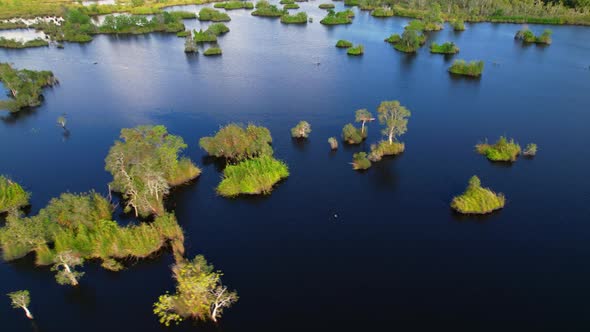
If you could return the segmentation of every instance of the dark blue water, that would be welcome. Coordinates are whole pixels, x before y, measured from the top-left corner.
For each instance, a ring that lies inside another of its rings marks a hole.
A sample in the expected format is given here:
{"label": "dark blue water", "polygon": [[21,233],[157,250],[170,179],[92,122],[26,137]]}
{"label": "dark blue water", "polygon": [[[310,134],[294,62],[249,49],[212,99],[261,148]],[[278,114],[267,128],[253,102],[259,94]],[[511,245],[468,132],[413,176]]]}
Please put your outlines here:
{"label": "dark blue water", "polygon": [[[227,311],[219,325],[184,323],[173,330],[277,331],[586,331],[590,325],[590,188],[588,143],[590,139],[590,28],[555,26],[551,47],[523,46],[512,39],[519,25],[475,24],[460,34],[448,29],[430,35],[430,41],[454,41],[461,49],[458,58],[485,60],[486,68],[481,80],[451,78],[446,70],[453,59],[430,54],[425,46],[415,56],[398,53],[382,39],[402,30],[408,19],[376,19],[360,11],[351,26],[325,27],[318,23],[324,15],[315,2],[301,4],[315,22],[306,26],[286,26],[275,20],[252,17],[248,11],[231,11],[230,33],[220,38],[223,57],[185,56],[183,38],[160,34],[127,37],[99,36],[87,45],[66,44],[65,49],[0,50],[0,60],[12,62],[18,67],[53,70],[62,84],[46,91],[43,106],[15,117],[4,113],[0,126],[0,173],[12,177],[32,192],[33,214],[62,192],[82,192],[94,189],[104,194],[111,176],[104,170],[104,158],[121,128],[145,124],[163,124],[190,144],[185,153],[204,169],[198,181],[173,191],[168,200],[185,232],[188,255],[203,254],[224,273],[223,282],[239,291],[240,301]],[[138,261],[125,271],[113,274],[92,263],[85,264],[86,275],[77,289],[57,285],[49,268],[35,268],[30,258],[0,265],[0,293],[26,288],[31,290],[34,325],[9,306],[8,297],[0,301],[2,331],[164,331],[151,311],[152,302],[175,285],[170,275],[171,253],[165,252],[153,260]],[[227,123],[252,121],[272,130],[276,155],[290,166],[291,174],[269,197],[234,199],[217,198],[214,190],[220,179],[220,169],[205,159],[197,141]],[[404,155],[377,163],[366,173],[353,172],[349,166],[353,152],[364,150],[380,138],[378,123],[371,123],[366,145],[330,152],[327,137],[339,135],[343,125],[354,120],[354,110],[365,107],[374,112],[381,101],[397,99],[411,110]],[[476,173],[485,185],[507,195],[506,209],[483,218],[459,217],[448,208],[453,196],[463,191],[469,177]],[[523,145],[533,141],[540,146],[536,159],[521,159],[511,166],[493,164],[475,153],[473,146],[486,138],[494,140],[501,135],[513,137]],[[313,131],[308,141],[302,144],[291,140],[288,130],[300,120],[310,121]],[[365,56],[352,58],[333,46],[341,38],[365,45]],[[71,135],[65,138],[55,119],[66,112]],[[190,27],[199,27],[198,21],[186,21]],[[538,33],[546,26],[531,26]]]}

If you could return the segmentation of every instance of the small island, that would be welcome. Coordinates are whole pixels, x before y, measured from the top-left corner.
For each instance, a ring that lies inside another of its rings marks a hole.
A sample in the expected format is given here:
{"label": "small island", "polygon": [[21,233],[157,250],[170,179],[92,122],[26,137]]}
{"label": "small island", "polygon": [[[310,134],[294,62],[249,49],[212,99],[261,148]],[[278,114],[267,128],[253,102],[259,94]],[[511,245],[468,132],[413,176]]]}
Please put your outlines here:
{"label": "small island", "polygon": [[448,70],[452,74],[461,75],[465,76],[476,77],[481,77],[484,67],[484,61],[472,61],[468,63],[464,60],[458,59],[460,60],[455,60]]}
{"label": "small island", "polygon": [[531,158],[535,156],[536,156],[538,147],[537,148],[537,144],[533,143],[528,143],[530,144],[527,144],[523,152],[523,155],[526,157]]}
{"label": "small island", "polygon": [[300,121],[296,126],[291,129],[291,136],[294,138],[307,138],[311,132],[311,125],[306,121]]}
{"label": "small island", "polygon": [[336,6],[332,3],[323,3],[318,6],[321,9],[334,9],[335,7]]}
{"label": "small island", "polygon": [[340,11],[342,12],[336,12],[332,10],[329,10],[327,16],[323,18],[320,22],[321,24],[328,25],[351,24],[352,22],[352,18],[354,17],[354,13],[350,10]]}
{"label": "small island", "polygon": [[490,161],[499,162],[512,162],[516,161],[517,157],[521,153],[521,149],[520,145],[515,142],[513,138],[509,141],[506,137],[501,136],[495,144],[481,143],[476,145],[476,151],[480,154],[486,156]]}
{"label": "small island", "polygon": [[222,49],[218,47],[211,47],[207,49],[203,52],[203,55],[208,56],[217,56],[222,55]]}
{"label": "small island", "polygon": [[8,39],[0,36],[0,48],[21,49],[26,48],[45,47],[49,45],[47,41],[41,38],[37,38],[30,40],[26,41],[22,41],[14,39]]}
{"label": "small island", "polygon": [[249,159],[242,161],[235,165],[230,165],[225,168],[222,180],[217,189],[218,194],[225,197],[232,197],[245,194],[251,195],[264,194],[270,194],[274,185],[281,180],[289,176],[288,168],[284,162],[275,159],[271,156],[267,155],[262,156]]}
{"label": "small island", "polygon": [[335,46],[338,48],[349,48],[353,46],[353,43],[349,41],[345,40],[338,40]]}
{"label": "small island", "polygon": [[487,214],[500,209],[504,207],[505,203],[505,197],[502,193],[497,194],[488,188],[482,188],[480,180],[477,176],[473,176],[469,181],[468,187],[463,194],[453,198],[451,203],[451,207],[458,212],[464,214]]}
{"label": "small island", "polygon": [[359,45],[353,47],[349,47],[347,50],[347,54],[351,56],[360,56],[364,54],[364,46],[359,44]]}
{"label": "small island", "polygon": [[349,123],[344,126],[342,130],[342,138],[346,143],[351,145],[363,143],[361,142],[367,137],[367,133],[365,132],[361,132],[361,129],[355,127],[353,124]]}
{"label": "small island", "polygon": [[440,45],[434,42],[433,42],[430,47],[430,51],[431,53],[440,54],[454,54],[458,53],[460,49],[452,42],[448,42],[441,44]]}
{"label": "small island", "polygon": [[257,16],[270,17],[274,17],[278,18],[286,14],[288,14],[286,9],[280,9],[275,5],[271,5],[268,1],[264,0],[262,0],[257,2],[256,6],[256,10],[254,10],[250,15]]}
{"label": "small island", "polygon": [[301,7],[298,4],[293,2],[294,3],[288,3],[283,5],[283,9],[298,9]]}
{"label": "small island", "polygon": [[392,8],[382,7],[377,7],[371,11],[371,15],[374,17],[391,17],[395,15],[395,13],[393,9]]}
{"label": "small island", "polygon": [[28,107],[35,107],[41,105],[42,99],[42,92],[43,88],[57,85],[58,81],[51,71],[36,71],[24,69],[16,69],[7,63],[0,63],[0,80],[10,92],[11,99],[7,100],[0,100],[0,110],[5,109],[11,112],[17,112]]}
{"label": "small island", "polygon": [[379,161],[385,156],[392,156],[397,155],[405,151],[405,144],[398,141],[398,137],[406,133],[407,129],[408,118],[411,116],[411,112],[405,107],[401,105],[399,101],[395,100],[391,101],[382,101],[377,110],[378,114],[379,123],[384,126],[382,133],[387,139],[371,145],[371,150],[368,157],[371,161],[375,162]]}
{"label": "small island", "polygon": [[371,162],[367,157],[367,153],[363,152],[361,152],[353,154],[353,159],[352,164],[353,170],[365,170],[371,167]]}
{"label": "small island", "polygon": [[214,4],[214,8],[219,8],[227,10],[246,9],[253,9],[255,5],[251,2],[247,1],[226,1],[228,2],[224,2],[216,3]]}
{"label": "small island", "polygon": [[515,40],[520,40],[524,43],[532,43],[548,45],[552,43],[551,35],[552,37],[552,30],[548,29],[544,30],[544,31],[540,36],[536,36],[528,27],[524,27],[524,28],[518,31],[515,36]]}
{"label": "small island", "polygon": [[286,24],[307,24],[308,20],[308,15],[304,12],[300,12],[293,15],[286,14],[282,16],[281,17],[280,19],[281,23]]}
{"label": "small island", "polygon": [[330,137],[329,139],[328,137],[328,142],[332,151],[334,151],[338,149],[338,139],[337,141],[336,137]]}
{"label": "small island", "polygon": [[231,20],[231,19],[227,13],[224,13],[214,9],[207,7],[203,7],[199,12],[198,19],[201,21],[226,22]]}

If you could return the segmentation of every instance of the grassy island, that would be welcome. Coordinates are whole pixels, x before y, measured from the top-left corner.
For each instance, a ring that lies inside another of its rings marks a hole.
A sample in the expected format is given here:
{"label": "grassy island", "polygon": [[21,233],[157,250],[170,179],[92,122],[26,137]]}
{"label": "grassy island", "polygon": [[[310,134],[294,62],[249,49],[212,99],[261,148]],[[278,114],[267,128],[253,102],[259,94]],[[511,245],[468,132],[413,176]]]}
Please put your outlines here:
{"label": "grassy island", "polygon": [[283,5],[283,9],[298,9],[301,7],[296,3],[290,3]]}
{"label": "grassy island", "polygon": [[430,51],[431,53],[440,54],[454,54],[458,53],[460,49],[452,42],[447,42],[440,45],[434,42],[433,42],[430,47]]}
{"label": "grassy island", "polygon": [[362,132],[361,129],[355,127],[353,124],[349,123],[344,126],[342,130],[342,139],[348,144],[360,144],[367,136],[367,132]]}
{"label": "grassy island", "polygon": [[300,121],[296,126],[291,129],[291,136],[294,138],[307,138],[311,132],[311,125],[306,121]]}
{"label": "grassy island", "polygon": [[549,45],[552,41],[551,37],[552,33],[551,29],[546,29],[540,36],[536,36],[527,26],[517,32],[514,39],[520,40],[524,43],[532,43]]}
{"label": "grassy island", "polygon": [[476,145],[476,151],[480,154],[484,155],[491,161],[512,162],[516,161],[517,157],[521,152],[521,147],[512,138],[510,141],[505,137],[501,136],[495,144],[481,143]]}
{"label": "grassy island", "polygon": [[286,14],[282,16],[281,17],[280,19],[281,23],[288,24],[307,24],[308,20],[308,15],[304,12],[300,12],[293,15]]}
{"label": "grassy island", "polygon": [[8,39],[0,36],[0,48],[22,49],[25,48],[44,47],[50,45],[45,39],[41,38],[36,38],[32,40],[24,41],[17,40],[13,39]]}
{"label": "grassy island", "polygon": [[231,20],[231,19],[228,14],[208,7],[203,7],[199,12],[198,19],[201,21],[226,22]]}
{"label": "grassy island", "polygon": [[[155,32],[177,33],[186,30],[182,20],[186,14],[182,12],[164,12],[155,16],[149,20],[146,16],[138,15],[120,15],[116,16],[112,15],[107,16],[102,24],[93,31],[84,32],[90,34],[143,34]],[[69,41],[78,41],[69,37],[65,33],[64,40]],[[92,30],[93,25],[89,22],[90,26],[88,29]]]}
{"label": "grassy island", "polygon": [[134,211],[135,216],[161,215],[165,213],[163,202],[164,197],[168,194],[171,187],[185,183],[194,179],[200,175],[201,170],[197,167],[187,158],[179,158],[179,153],[187,147],[182,138],[168,133],[166,127],[160,125],[156,126],[139,126],[135,128],[121,129],[120,140],[115,142],[106,158],[106,170],[112,174],[114,180],[108,185],[112,190],[121,193],[125,201],[125,212]]}
{"label": "grassy island", "polygon": [[247,9],[253,9],[255,5],[251,2],[245,1],[230,1],[226,2],[215,3],[213,8],[221,8],[226,10]]}
{"label": "grassy island", "polygon": [[321,9],[334,9],[335,7],[336,6],[332,3],[323,3],[318,6]]}
{"label": "grassy island", "polygon": [[217,35],[212,32],[212,31],[207,30],[203,31],[202,29],[199,31],[193,31],[193,38],[196,44],[197,43],[206,43],[217,42]]}
{"label": "grassy island", "polygon": [[352,166],[354,170],[365,170],[371,167],[371,162],[367,157],[367,153],[363,152],[361,152],[353,154],[353,157]]}
{"label": "grassy island", "polygon": [[11,112],[17,112],[24,108],[39,106],[42,100],[42,92],[43,88],[52,86],[59,83],[51,71],[36,71],[24,69],[19,70],[14,68],[9,64],[5,63],[0,63],[0,80],[10,92],[12,98],[8,100],[0,100],[0,109],[6,109]]}
{"label": "grassy island", "polygon": [[381,160],[383,156],[390,156],[402,153],[405,149],[405,144],[397,140],[398,137],[404,134],[407,130],[408,119],[411,115],[411,112],[405,107],[401,105],[399,101],[395,100],[391,101],[382,101],[377,110],[378,114],[379,123],[384,126],[381,132],[387,139],[371,145],[371,151],[368,158],[374,162]]}
{"label": "grassy island", "polygon": [[338,40],[338,41],[335,46],[339,48],[349,48],[353,46],[352,42],[345,40]]}
{"label": "grassy island", "polygon": [[450,23],[454,31],[463,31],[465,30],[465,26],[464,21],[460,19],[456,19],[456,20],[451,21],[451,23]]}
{"label": "grassy island", "polygon": [[248,158],[252,158],[264,155],[273,155],[273,150],[271,146],[272,140],[270,132],[267,128],[250,124],[246,127],[238,124],[230,124],[221,128],[214,136],[201,138],[199,144],[209,155],[220,158],[224,158],[230,160],[243,160]]}
{"label": "grassy island", "polygon": [[221,23],[213,23],[207,28],[206,32],[210,33],[217,36],[222,35],[230,31],[230,30],[225,24]]}
{"label": "grassy island", "polygon": [[488,188],[482,188],[480,180],[477,176],[473,176],[469,181],[466,191],[461,195],[453,198],[451,206],[454,210],[463,214],[487,214],[504,207],[505,203],[505,198],[503,194],[497,194]]}
{"label": "grassy island", "polygon": [[209,48],[203,52],[203,55],[208,56],[217,56],[222,55],[222,49],[218,47],[211,47]]}
{"label": "grassy island", "polygon": [[415,53],[426,41],[426,36],[422,33],[416,30],[410,29],[406,29],[401,36],[398,34],[394,34],[387,38],[385,41],[392,44],[396,50],[406,53]]}
{"label": "grassy island", "polygon": [[5,177],[0,175],[0,214],[7,213],[18,213],[18,210],[23,207],[29,205],[30,194],[23,189],[18,183],[14,182],[9,179]]}
{"label": "grassy island", "polygon": [[377,7],[371,11],[371,15],[374,17],[391,17],[395,15],[393,9],[384,7]]}
{"label": "grassy island", "polygon": [[451,74],[462,75],[466,76],[477,77],[481,76],[484,68],[484,61],[472,61],[468,63],[464,60],[455,60],[448,70]]}
{"label": "grassy island", "polygon": [[360,0],[344,0],[344,5],[347,6],[351,7],[356,6],[358,6],[360,4]]}
{"label": "grassy island", "polygon": [[261,194],[269,194],[276,183],[289,176],[288,168],[285,163],[267,155],[249,159],[242,161],[235,165],[228,165],[224,171],[223,179],[217,188],[217,192],[224,197],[232,197],[244,194],[252,195]]}
{"label": "grassy island", "polygon": [[275,5],[271,5],[268,1],[264,0],[262,0],[256,3],[256,10],[255,10],[250,14],[254,16],[273,17],[280,17],[284,15],[288,14],[286,9],[280,9]]}
{"label": "grassy island", "polygon": [[371,150],[368,156],[369,160],[376,162],[381,160],[385,156],[394,156],[402,153],[405,149],[405,144],[400,142],[389,142],[383,140],[376,144],[372,144],[370,148]]}
{"label": "grassy island", "polygon": [[347,53],[348,55],[355,56],[360,56],[364,54],[364,46],[359,44],[359,45],[352,47],[348,48]]}
{"label": "grassy island", "polygon": [[351,24],[352,22],[352,18],[354,17],[354,13],[350,10],[340,11],[342,12],[336,12],[330,9],[327,15],[327,16],[323,18],[320,22],[321,24],[328,25]]}
{"label": "grassy island", "polygon": [[524,152],[523,151],[524,156],[531,158],[535,156],[537,152],[538,146],[537,148],[537,144],[531,143],[525,147]]}

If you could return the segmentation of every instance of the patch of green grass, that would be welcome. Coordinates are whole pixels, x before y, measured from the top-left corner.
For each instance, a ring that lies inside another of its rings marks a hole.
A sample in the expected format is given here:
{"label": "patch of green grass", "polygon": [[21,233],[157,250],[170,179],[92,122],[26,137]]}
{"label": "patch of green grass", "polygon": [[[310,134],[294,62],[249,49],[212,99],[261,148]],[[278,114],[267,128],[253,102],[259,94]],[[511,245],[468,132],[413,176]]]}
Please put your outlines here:
{"label": "patch of green grass", "polygon": [[352,18],[354,17],[354,13],[350,10],[340,11],[342,12],[336,12],[330,9],[327,15],[327,16],[323,18],[320,22],[321,24],[328,25],[351,24],[352,22]]}
{"label": "patch of green grass", "polygon": [[430,47],[430,51],[431,53],[442,54],[454,54],[458,53],[460,49],[452,42],[448,42],[441,44],[440,45],[434,42],[433,42]]}
{"label": "patch of green grass", "polygon": [[202,29],[199,31],[194,30],[193,33],[194,42],[199,43],[216,42],[217,40],[217,36],[213,32],[208,30],[204,31]]}
{"label": "patch of green grass", "polygon": [[230,31],[230,30],[225,24],[221,23],[214,23],[209,26],[206,31],[207,32],[217,36],[222,35]]}
{"label": "patch of green grass", "polygon": [[367,131],[363,134],[360,129],[355,127],[354,125],[349,123],[344,126],[342,132],[342,139],[348,144],[360,144],[367,136]]}
{"label": "patch of green grass", "polygon": [[352,47],[351,47],[347,49],[347,54],[353,56],[360,56],[364,54],[364,46],[359,44],[359,45]]}
{"label": "patch of green grass", "polygon": [[336,6],[332,3],[323,3],[318,6],[321,9],[334,9],[335,7]]}
{"label": "patch of green grass", "polygon": [[398,142],[380,141],[379,143],[371,145],[371,151],[368,157],[371,161],[375,162],[381,160],[383,156],[390,156],[397,155],[405,151],[405,144]]}
{"label": "patch of green grass", "polygon": [[480,180],[477,176],[473,176],[469,181],[469,184],[466,190],[463,194],[453,198],[451,205],[452,208],[457,211],[464,214],[487,214],[504,207],[505,203],[505,198],[503,194],[497,194],[488,188],[482,188]]}
{"label": "patch of green grass", "polygon": [[336,47],[341,48],[349,48],[353,46],[352,42],[345,40],[338,40],[337,44],[336,42]]}
{"label": "patch of green grass", "polygon": [[226,22],[231,20],[231,19],[228,14],[208,7],[203,7],[199,12],[198,19],[201,21]]}
{"label": "patch of green grass", "polygon": [[5,48],[20,49],[25,48],[44,47],[50,45],[47,41],[42,38],[38,38],[31,40],[25,42],[13,39],[8,39],[0,36],[0,48]]}
{"label": "patch of green grass", "polygon": [[478,77],[482,75],[484,67],[484,61],[472,61],[468,63],[464,60],[455,60],[451,66],[448,70],[452,74],[468,76],[474,77]]}
{"label": "patch of green grass", "polygon": [[232,197],[245,194],[251,195],[262,194],[269,194],[276,183],[289,176],[289,171],[286,164],[267,155],[264,155],[259,157],[245,160],[235,165],[227,166],[224,172],[223,178],[216,191],[221,195],[227,197]]}
{"label": "patch of green grass", "polygon": [[226,10],[247,9],[253,9],[254,7],[253,3],[252,2],[244,1],[230,1],[226,2],[222,2],[213,4],[215,8],[222,8]]}
{"label": "patch of green grass", "polygon": [[296,3],[291,3],[283,5],[283,9],[298,9],[301,7]]}
{"label": "patch of green grass", "polygon": [[304,12],[299,12],[299,13],[292,15],[287,14],[282,16],[281,17],[281,23],[288,24],[307,24],[308,18],[307,14]]}
{"label": "patch of green grass", "polygon": [[361,152],[353,154],[353,157],[352,166],[354,170],[365,170],[371,167],[371,162],[367,157],[367,153],[363,152]]}
{"label": "patch of green grass", "polygon": [[392,8],[380,7],[378,7],[371,11],[371,15],[374,17],[391,17],[395,15],[395,14]]}
{"label": "patch of green grass", "polygon": [[533,32],[526,27],[516,32],[515,39],[524,41],[522,43],[530,43],[543,44],[548,45],[552,43],[552,39],[551,38],[552,32],[550,29],[546,29],[540,36],[535,36]]}
{"label": "patch of green grass", "polygon": [[203,54],[206,56],[217,56],[222,55],[222,51],[221,48],[217,47],[211,47],[206,50],[205,50]]}
{"label": "patch of green grass", "polygon": [[464,31],[465,29],[465,25],[463,20],[459,19],[454,19],[456,20],[451,21],[451,23],[450,23],[453,28],[454,31]]}
{"label": "patch of green grass", "polygon": [[9,179],[5,177],[0,175],[0,213],[12,212],[16,212],[20,208],[25,206],[29,204],[30,193],[26,192],[18,183],[14,182]]}
{"label": "patch of green grass", "polygon": [[476,145],[476,151],[480,154],[484,155],[491,161],[495,161],[512,162],[516,161],[517,157],[521,152],[521,147],[512,138],[509,142],[506,137],[501,136],[495,144],[481,143]]}
{"label": "patch of green grass", "polygon": [[256,10],[255,10],[250,14],[254,16],[273,17],[280,17],[286,14],[288,14],[286,9],[279,9],[276,5],[272,5],[267,2],[268,1],[263,0],[256,3]]}

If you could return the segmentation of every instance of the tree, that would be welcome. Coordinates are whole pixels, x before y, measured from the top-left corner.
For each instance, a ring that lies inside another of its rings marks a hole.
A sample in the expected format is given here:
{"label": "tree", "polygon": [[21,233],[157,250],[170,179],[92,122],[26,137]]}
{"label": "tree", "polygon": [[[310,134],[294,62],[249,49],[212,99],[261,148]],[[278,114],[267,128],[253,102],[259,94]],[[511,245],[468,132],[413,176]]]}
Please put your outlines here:
{"label": "tree", "polygon": [[22,308],[25,312],[27,318],[32,319],[34,318],[30,311],[29,311],[28,307],[30,303],[30,295],[28,290],[19,290],[21,291],[17,291],[10,293],[7,294],[10,299],[11,299],[13,309],[14,308]]}
{"label": "tree", "polygon": [[188,31],[188,33],[185,39],[185,53],[193,53],[197,52],[197,47],[196,43],[194,39],[191,31]]}
{"label": "tree", "polygon": [[65,285],[68,284],[74,286],[78,286],[78,281],[84,274],[84,272],[80,272],[75,270],[76,266],[82,266],[84,262],[83,258],[75,254],[71,251],[63,251],[65,252],[58,253],[55,258],[55,263],[51,270],[53,271],[57,271],[56,278],[57,282],[61,285]]}
{"label": "tree", "polygon": [[311,126],[308,122],[304,121],[300,121],[295,127],[291,129],[291,134],[293,138],[307,138],[309,135],[311,131]]}
{"label": "tree", "polygon": [[58,117],[57,122],[57,124],[63,128],[64,129],[66,129],[67,119],[65,115],[65,114],[63,115]]}
{"label": "tree", "polygon": [[218,321],[222,314],[224,309],[229,307],[238,300],[237,292],[229,291],[227,287],[221,284],[221,279],[222,273],[214,270],[213,266],[208,264],[204,257],[200,255],[195,257],[192,261],[188,260],[182,261],[178,263],[173,267],[173,271],[177,284],[175,293],[162,295],[154,305],[154,313],[160,317],[160,322],[168,326],[172,322],[179,322],[187,318]]}
{"label": "tree", "polygon": [[382,131],[383,135],[388,137],[389,144],[392,144],[396,137],[402,135],[406,132],[408,119],[407,119],[411,114],[409,110],[400,105],[399,101],[383,101],[378,108],[378,116],[380,124],[385,125],[385,127]]}
{"label": "tree", "polygon": [[18,183],[14,182],[9,179],[5,177],[0,175],[0,214],[6,212],[12,213],[17,213],[18,209],[29,204],[30,194],[23,189]]}
{"label": "tree", "polygon": [[250,124],[246,128],[237,124],[230,124],[220,129],[213,137],[204,137],[200,139],[199,144],[209,155],[238,161],[243,159],[255,157],[263,155],[273,155],[273,150],[271,146],[272,140],[270,132],[267,128]]}
{"label": "tree", "polygon": [[356,122],[360,122],[362,123],[361,128],[361,133],[364,137],[365,133],[365,123],[370,122],[375,120],[375,119],[370,112],[366,109],[360,109],[356,111],[355,116],[355,120]]}

